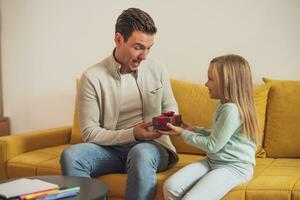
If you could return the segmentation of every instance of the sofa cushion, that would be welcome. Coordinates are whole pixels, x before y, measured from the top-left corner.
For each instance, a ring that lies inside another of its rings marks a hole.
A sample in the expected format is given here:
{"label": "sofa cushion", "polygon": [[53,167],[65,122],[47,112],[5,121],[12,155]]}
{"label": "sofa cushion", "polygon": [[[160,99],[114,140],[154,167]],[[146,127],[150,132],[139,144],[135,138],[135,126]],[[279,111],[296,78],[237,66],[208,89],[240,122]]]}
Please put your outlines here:
{"label": "sofa cushion", "polygon": [[274,176],[273,176],[262,175],[254,179],[248,184],[246,194],[246,199],[256,200],[257,199],[270,199],[275,200],[290,199],[293,189],[294,184],[296,183],[299,178],[299,177],[286,176],[282,176],[278,175],[275,180]]}
{"label": "sofa cushion", "polygon": [[300,179],[298,179],[298,180],[295,184],[293,189],[291,199],[300,199]]}
{"label": "sofa cushion", "polygon": [[299,158],[300,156],[300,113],[300,81],[271,80],[266,78],[262,79],[267,83],[271,84],[271,88],[269,94],[267,112],[267,116],[265,136],[264,147],[267,153],[267,157],[295,157]]}
{"label": "sofa cushion", "polygon": [[[296,198],[291,198],[292,195],[297,196],[297,188],[295,188],[295,184],[299,184],[300,176],[300,159],[282,159],[278,158],[280,159],[276,159],[267,166],[265,168],[259,175],[254,177],[252,181],[248,184],[246,194],[246,199],[270,199],[274,200],[287,199],[298,199]],[[268,158],[264,158],[264,160]]]}
{"label": "sofa cushion", "polygon": [[[178,103],[179,111],[182,115],[183,119],[196,125],[208,128],[211,127],[211,124],[215,110],[216,105],[218,101],[210,98],[208,90],[204,85],[197,84],[181,81],[175,80],[171,80],[172,87],[177,103]],[[270,86],[267,84],[255,86],[254,91],[255,104],[261,129],[261,141],[258,145],[257,154],[258,157],[265,157],[264,151],[261,146],[264,136],[264,131],[266,114],[266,110],[268,94]],[[187,153],[204,154],[204,152],[190,145],[185,144],[181,138],[182,137],[171,137],[171,139],[176,148],[179,153]]]}
{"label": "sofa cushion", "polygon": [[7,162],[7,172],[9,177],[12,178],[41,175],[54,174],[60,173],[60,170],[59,159],[62,152],[66,147],[71,146],[68,144],[64,145],[62,145],[46,148],[36,150],[24,153],[11,159]]}

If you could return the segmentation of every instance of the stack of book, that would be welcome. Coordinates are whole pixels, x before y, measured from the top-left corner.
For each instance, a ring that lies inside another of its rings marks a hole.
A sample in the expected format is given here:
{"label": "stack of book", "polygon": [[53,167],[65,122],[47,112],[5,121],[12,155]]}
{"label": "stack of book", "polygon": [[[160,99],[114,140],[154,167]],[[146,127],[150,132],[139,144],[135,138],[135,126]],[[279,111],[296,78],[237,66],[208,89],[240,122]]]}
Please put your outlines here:
{"label": "stack of book", "polygon": [[3,197],[7,199],[14,198],[18,198],[21,200],[39,199],[48,200],[53,200],[60,199],[68,197],[76,196],[79,192],[80,191],[80,187],[68,187],[59,188],[59,186],[55,184],[44,181],[37,179],[32,179],[23,178],[15,180],[6,183],[0,184],[0,197]]}
{"label": "stack of book", "polygon": [[52,189],[44,191],[37,192],[24,195],[22,195],[18,198],[21,200],[29,200],[33,199],[40,200],[53,200],[65,198],[75,196],[79,193],[80,189],[80,187],[68,187],[70,188],[65,187],[64,188]]}

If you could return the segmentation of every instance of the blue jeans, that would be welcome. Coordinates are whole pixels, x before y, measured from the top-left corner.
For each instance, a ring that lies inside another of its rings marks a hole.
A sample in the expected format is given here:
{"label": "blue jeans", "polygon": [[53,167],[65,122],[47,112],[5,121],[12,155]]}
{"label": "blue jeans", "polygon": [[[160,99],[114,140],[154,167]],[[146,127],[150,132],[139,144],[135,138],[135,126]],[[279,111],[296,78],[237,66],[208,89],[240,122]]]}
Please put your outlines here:
{"label": "blue jeans", "polygon": [[164,171],[168,168],[169,160],[169,153],[167,149],[158,143],[152,142],[136,142],[128,144],[109,146],[103,146],[91,143],[83,143],[74,145],[64,150],[61,156],[60,163],[61,163],[62,175],[89,177],[95,177],[107,174],[116,173],[127,173],[128,175],[125,196],[125,200],[150,200],[154,199],[156,188],[156,172]]}

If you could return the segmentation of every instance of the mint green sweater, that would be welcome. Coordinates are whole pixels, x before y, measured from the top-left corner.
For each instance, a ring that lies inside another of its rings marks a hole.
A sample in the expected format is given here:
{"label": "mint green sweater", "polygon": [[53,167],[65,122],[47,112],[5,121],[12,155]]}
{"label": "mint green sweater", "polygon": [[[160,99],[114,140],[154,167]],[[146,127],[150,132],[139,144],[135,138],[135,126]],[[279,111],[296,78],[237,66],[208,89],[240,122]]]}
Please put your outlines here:
{"label": "mint green sweater", "polygon": [[233,163],[237,163],[250,164],[255,165],[255,157],[256,147],[255,143],[251,140],[247,138],[243,132],[243,126],[239,111],[237,107],[234,103],[227,103],[223,104],[218,104],[211,129],[197,128],[195,132],[184,130],[181,135],[185,142],[186,143],[201,149],[206,152],[209,159],[224,162]]}

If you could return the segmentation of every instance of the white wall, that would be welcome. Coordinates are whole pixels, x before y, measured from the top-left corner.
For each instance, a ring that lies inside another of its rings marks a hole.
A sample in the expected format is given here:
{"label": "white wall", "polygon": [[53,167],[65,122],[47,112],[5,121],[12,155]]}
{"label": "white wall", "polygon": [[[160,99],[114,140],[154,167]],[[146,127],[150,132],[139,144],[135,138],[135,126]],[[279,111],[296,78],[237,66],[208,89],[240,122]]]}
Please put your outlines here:
{"label": "white wall", "polygon": [[208,63],[213,57],[228,53],[237,53],[245,57],[251,63],[255,83],[260,83],[261,77],[265,76],[276,79],[300,79],[300,0],[197,0],[191,1],[158,0],[146,1],[136,0],[132,1],[112,0],[108,1],[96,0],[1,0],[1,29],[4,107],[4,113],[11,118],[13,133],[67,125],[71,125],[73,112],[75,89],[75,79],[79,77],[83,70],[110,54],[113,48],[114,25],[117,17],[123,10],[129,7],[140,7],[149,13],[154,19],[158,28],[155,44],[150,55],[166,64],[172,78],[201,83],[205,82]]}

